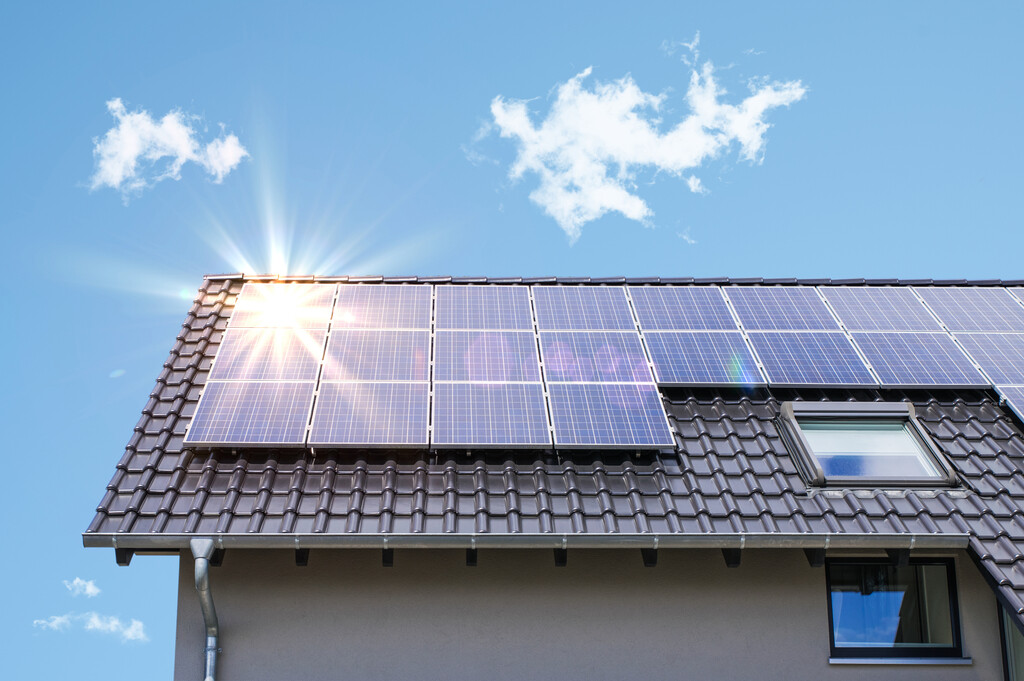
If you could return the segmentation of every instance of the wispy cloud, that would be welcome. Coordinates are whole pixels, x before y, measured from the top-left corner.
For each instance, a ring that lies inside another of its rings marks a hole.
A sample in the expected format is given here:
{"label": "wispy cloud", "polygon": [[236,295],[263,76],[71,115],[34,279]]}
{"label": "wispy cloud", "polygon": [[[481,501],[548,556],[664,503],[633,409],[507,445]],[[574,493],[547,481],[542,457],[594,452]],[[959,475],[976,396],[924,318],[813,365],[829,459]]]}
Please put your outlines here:
{"label": "wispy cloud", "polygon": [[[701,195],[708,190],[692,171],[736,146],[741,159],[758,165],[762,162],[769,123],[765,120],[769,111],[801,100],[807,91],[800,81],[777,82],[760,79],[748,82],[748,95],[734,104],[723,101],[728,91],[717,81],[715,68],[709,60],[697,65],[699,34],[689,43],[678,43],[688,51],[684,61],[692,66],[684,100],[690,111],[670,125],[663,119],[669,95],[644,92],[629,75],[608,83],[592,79],[590,67],[558,86],[548,114],[536,124],[532,119],[528,101],[496,96],[490,105],[495,127],[502,137],[517,141],[517,154],[508,172],[513,180],[534,172],[540,181],[529,197],[563,228],[572,243],[579,238],[583,225],[613,211],[646,225],[654,213],[637,192],[637,173],[642,170],[660,171],[684,179],[690,191]],[[676,50],[675,44],[665,44],[663,51]]]}
{"label": "wispy cloud", "polygon": [[122,642],[144,642],[149,640],[142,622],[136,619],[131,619],[126,623],[116,616],[104,615],[94,612],[68,613],[61,615],[55,615],[45,619],[37,619],[33,621],[33,626],[44,630],[55,631],[65,631],[77,625],[81,626],[83,630],[119,637]]}
{"label": "wispy cloud", "polygon": [[219,183],[249,154],[234,134],[226,134],[222,127],[221,136],[205,144],[200,141],[194,126],[202,121],[199,117],[186,114],[179,109],[172,110],[156,121],[149,112],[142,109],[129,112],[120,98],[108,100],[107,107],[117,124],[100,138],[95,138],[93,152],[96,165],[91,181],[91,190],[107,187],[120,191],[125,200],[164,179],[180,179],[182,167],[189,162],[196,163],[210,175],[215,183]]}
{"label": "wispy cloud", "polygon": [[72,581],[64,580],[63,583],[72,596],[77,596],[84,595],[90,599],[100,594],[101,590],[96,586],[93,580],[84,580],[76,576]]}
{"label": "wispy cloud", "polygon": [[73,616],[72,614],[66,614],[62,615],[55,615],[45,619],[37,619],[33,621],[33,626],[44,629],[54,631],[62,631],[70,627]]}

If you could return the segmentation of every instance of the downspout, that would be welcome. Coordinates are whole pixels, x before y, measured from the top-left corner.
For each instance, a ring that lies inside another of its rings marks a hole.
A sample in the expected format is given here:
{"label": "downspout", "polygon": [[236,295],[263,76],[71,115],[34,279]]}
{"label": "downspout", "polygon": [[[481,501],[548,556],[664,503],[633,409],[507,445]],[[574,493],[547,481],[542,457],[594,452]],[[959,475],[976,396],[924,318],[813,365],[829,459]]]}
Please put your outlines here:
{"label": "downspout", "polygon": [[215,671],[218,649],[219,626],[210,587],[209,570],[210,559],[214,551],[214,543],[212,539],[204,538],[195,538],[190,540],[190,547],[195,559],[195,586],[198,594],[206,630],[204,657],[205,661],[204,676],[204,681],[215,681]]}

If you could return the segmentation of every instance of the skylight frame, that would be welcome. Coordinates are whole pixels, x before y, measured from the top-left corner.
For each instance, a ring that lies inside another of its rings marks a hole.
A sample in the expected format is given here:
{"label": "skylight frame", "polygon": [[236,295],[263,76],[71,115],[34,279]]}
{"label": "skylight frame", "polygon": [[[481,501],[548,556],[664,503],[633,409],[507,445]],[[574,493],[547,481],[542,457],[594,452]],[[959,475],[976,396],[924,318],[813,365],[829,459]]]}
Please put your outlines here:
{"label": "skylight frame", "polygon": [[[958,486],[959,481],[955,470],[917,419],[913,403],[906,402],[813,402],[794,401],[783,403],[779,419],[780,433],[801,475],[810,487],[868,488],[929,488]],[[801,426],[801,421],[859,421],[867,422],[886,422],[903,424],[922,456],[937,470],[938,475],[909,477],[901,476],[827,476]]]}

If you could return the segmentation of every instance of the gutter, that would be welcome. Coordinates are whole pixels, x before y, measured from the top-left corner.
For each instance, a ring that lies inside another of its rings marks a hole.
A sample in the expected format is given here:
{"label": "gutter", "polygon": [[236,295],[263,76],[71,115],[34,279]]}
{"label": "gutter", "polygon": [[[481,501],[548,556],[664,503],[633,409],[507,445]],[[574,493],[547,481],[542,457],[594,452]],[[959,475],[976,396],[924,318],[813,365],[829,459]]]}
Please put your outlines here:
{"label": "gutter", "polygon": [[198,594],[206,630],[204,657],[204,681],[215,681],[215,671],[218,652],[219,624],[215,609],[210,586],[209,571],[210,559],[215,549],[213,540],[208,538],[191,538],[189,545],[195,559],[195,586]]}
{"label": "gutter", "polygon": [[180,551],[194,547],[195,540],[209,542],[212,549],[427,549],[435,548],[514,549],[615,549],[727,548],[734,549],[785,548],[842,549],[906,549],[943,550],[968,548],[969,534],[843,533],[825,534],[789,533],[682,534],[664,533],[567,534],[563,533],[469,534],[377,533],[365,534],[282,533],[268,534],[219,534],[200,540],[193,534],[84,533],[83,540],[84,547],[111,547],[134,551]]}

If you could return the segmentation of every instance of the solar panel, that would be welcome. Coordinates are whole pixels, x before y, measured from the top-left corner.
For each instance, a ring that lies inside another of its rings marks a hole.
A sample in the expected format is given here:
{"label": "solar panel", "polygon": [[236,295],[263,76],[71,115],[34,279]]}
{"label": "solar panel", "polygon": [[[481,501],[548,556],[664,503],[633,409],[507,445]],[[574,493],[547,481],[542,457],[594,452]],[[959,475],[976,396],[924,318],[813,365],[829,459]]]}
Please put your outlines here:
{"label": "solar panel", "polygon": [[533,326],[528,287],[522,286],[469,286],[437,286],[436,294],[435,328],[440,329],[459,329],[532,330]]}
{"label": "solar panel", "polygon": [[763,385],[764,381],[749,348],[740,332],[698,332],[645,332],[645,338],[654,367],[657,383],[671,385],[727,384],[732,385]]}
{"label": "solar panel", "polygon": [[231,327],[225,333],[216,355],[210,375],[210,380],[316,380],[323,354],[326,331],[307,329],[284,329],[238,328]]}
{"label": "solar panel", "polygon": [[430,332],[413,330],[389,330],[385,331],[369,330],[342,329],[332,331],[327,343],[327,349],[324,359],[323,380],[380,381],[429,380]]}
{"label": "solar panel", "polygon": [[454,446],[551,447],[551,439],[542,385],[538,383],[437,383],[434,389],[433,446]]}
{"label": "solar panel", "polygon": [[1007,385],[1024,384],[1024,334],[1013,333],[995,334],[959,333],[957,339],[971,356],[993,381],[997,385]]}
{"label": "solar panel", "polygon": [[544,330],[623,330],[636,328],[623,287],[571,286],[534,286],[533,292],[538,328]]}
{"label": "solar panel", "polygon": [[671,286],[637,287],[629,287],[629,293],[641,327],[644,331],[653,330],[738,330],[738,326],[728,307],[719,287]]}
{"label": "solar panel", "polygon": [[996,390],[1004,399],[1008,405],[1020,419],[1024,420],[1024,386],[997,386]]}
{"label": "solar panel", "polygon": [[669,428],[659,393],[655,385],[637,384],[552,384],[548,386],[556,447],[610,447],[653,448],[674,446],[674,440]]}
{"label": "solar panel", "polygon": [[812,287],[764,287],[758,286],[740,287],[735,286],[725,289],[745,329],[750,330],[838,330],[839,326],[824,303]]}
{"label": "solar panel", "polygon": [[539,357],[534,332],[526,331],[437,331],[435,335],[435,381],[445,381],[506,382],[513,381],[541,382]]}
{"label": "solar panel", "polygon": [[916,290],[951,331],[1024,331],[1024,309],[1007,290],[999,288],[957,287],[921,287]]}
{"label": "solar panel", "polygon": [[876,385],[876,382],[848,339],[841,332],[754,332],[748,334],[755,351],[760,358],[770,384],[778,385],[815,385],[860,386]]}
{"label": "solar panel", "polygon": [[942,327],[908,287],[819,287],[821,292],[829,302],[846,328],[851,331],[941,331]]}
{"label": "solar panel", "polygon": [[329,324],[336,286],[323,284],[271,283],[246,283],[237,298],[230,319],[230,327],[235,328],[309,328],[326,329]]}
{"label": "solar panel", "polygon": [[340,284],[333,318],[333,328],[410,329],[429,329],[431,322],[432,294],[430,285]]}
{"label": "solar panel", "polygon": [[985,386],[989,383],[977,370],[966,355],[946,333],[883,333],[853,333],[854,339],[885,386]]}
{"label": "solar panel", "polygon": [[540,332],[541,349],[544,360],[546,379],[550,382],[652,382],[652,375],[643,350],[639,335],[635,332]]}
{"label": "solar panel", "polygon": [[304,442],[315,386],[315,382],[231,382],[209,381],[205,387],[185,439],[185,444],[226,445],[300,445]]}
{"label": "solar panel", "polygon": [[351,445],[426,446],[428,442],[429,384],[425,382],[404,383],[390,382],[366,383],[337,383],[322,383],[314,410],[309,439],[309,446],[334,446]]}

